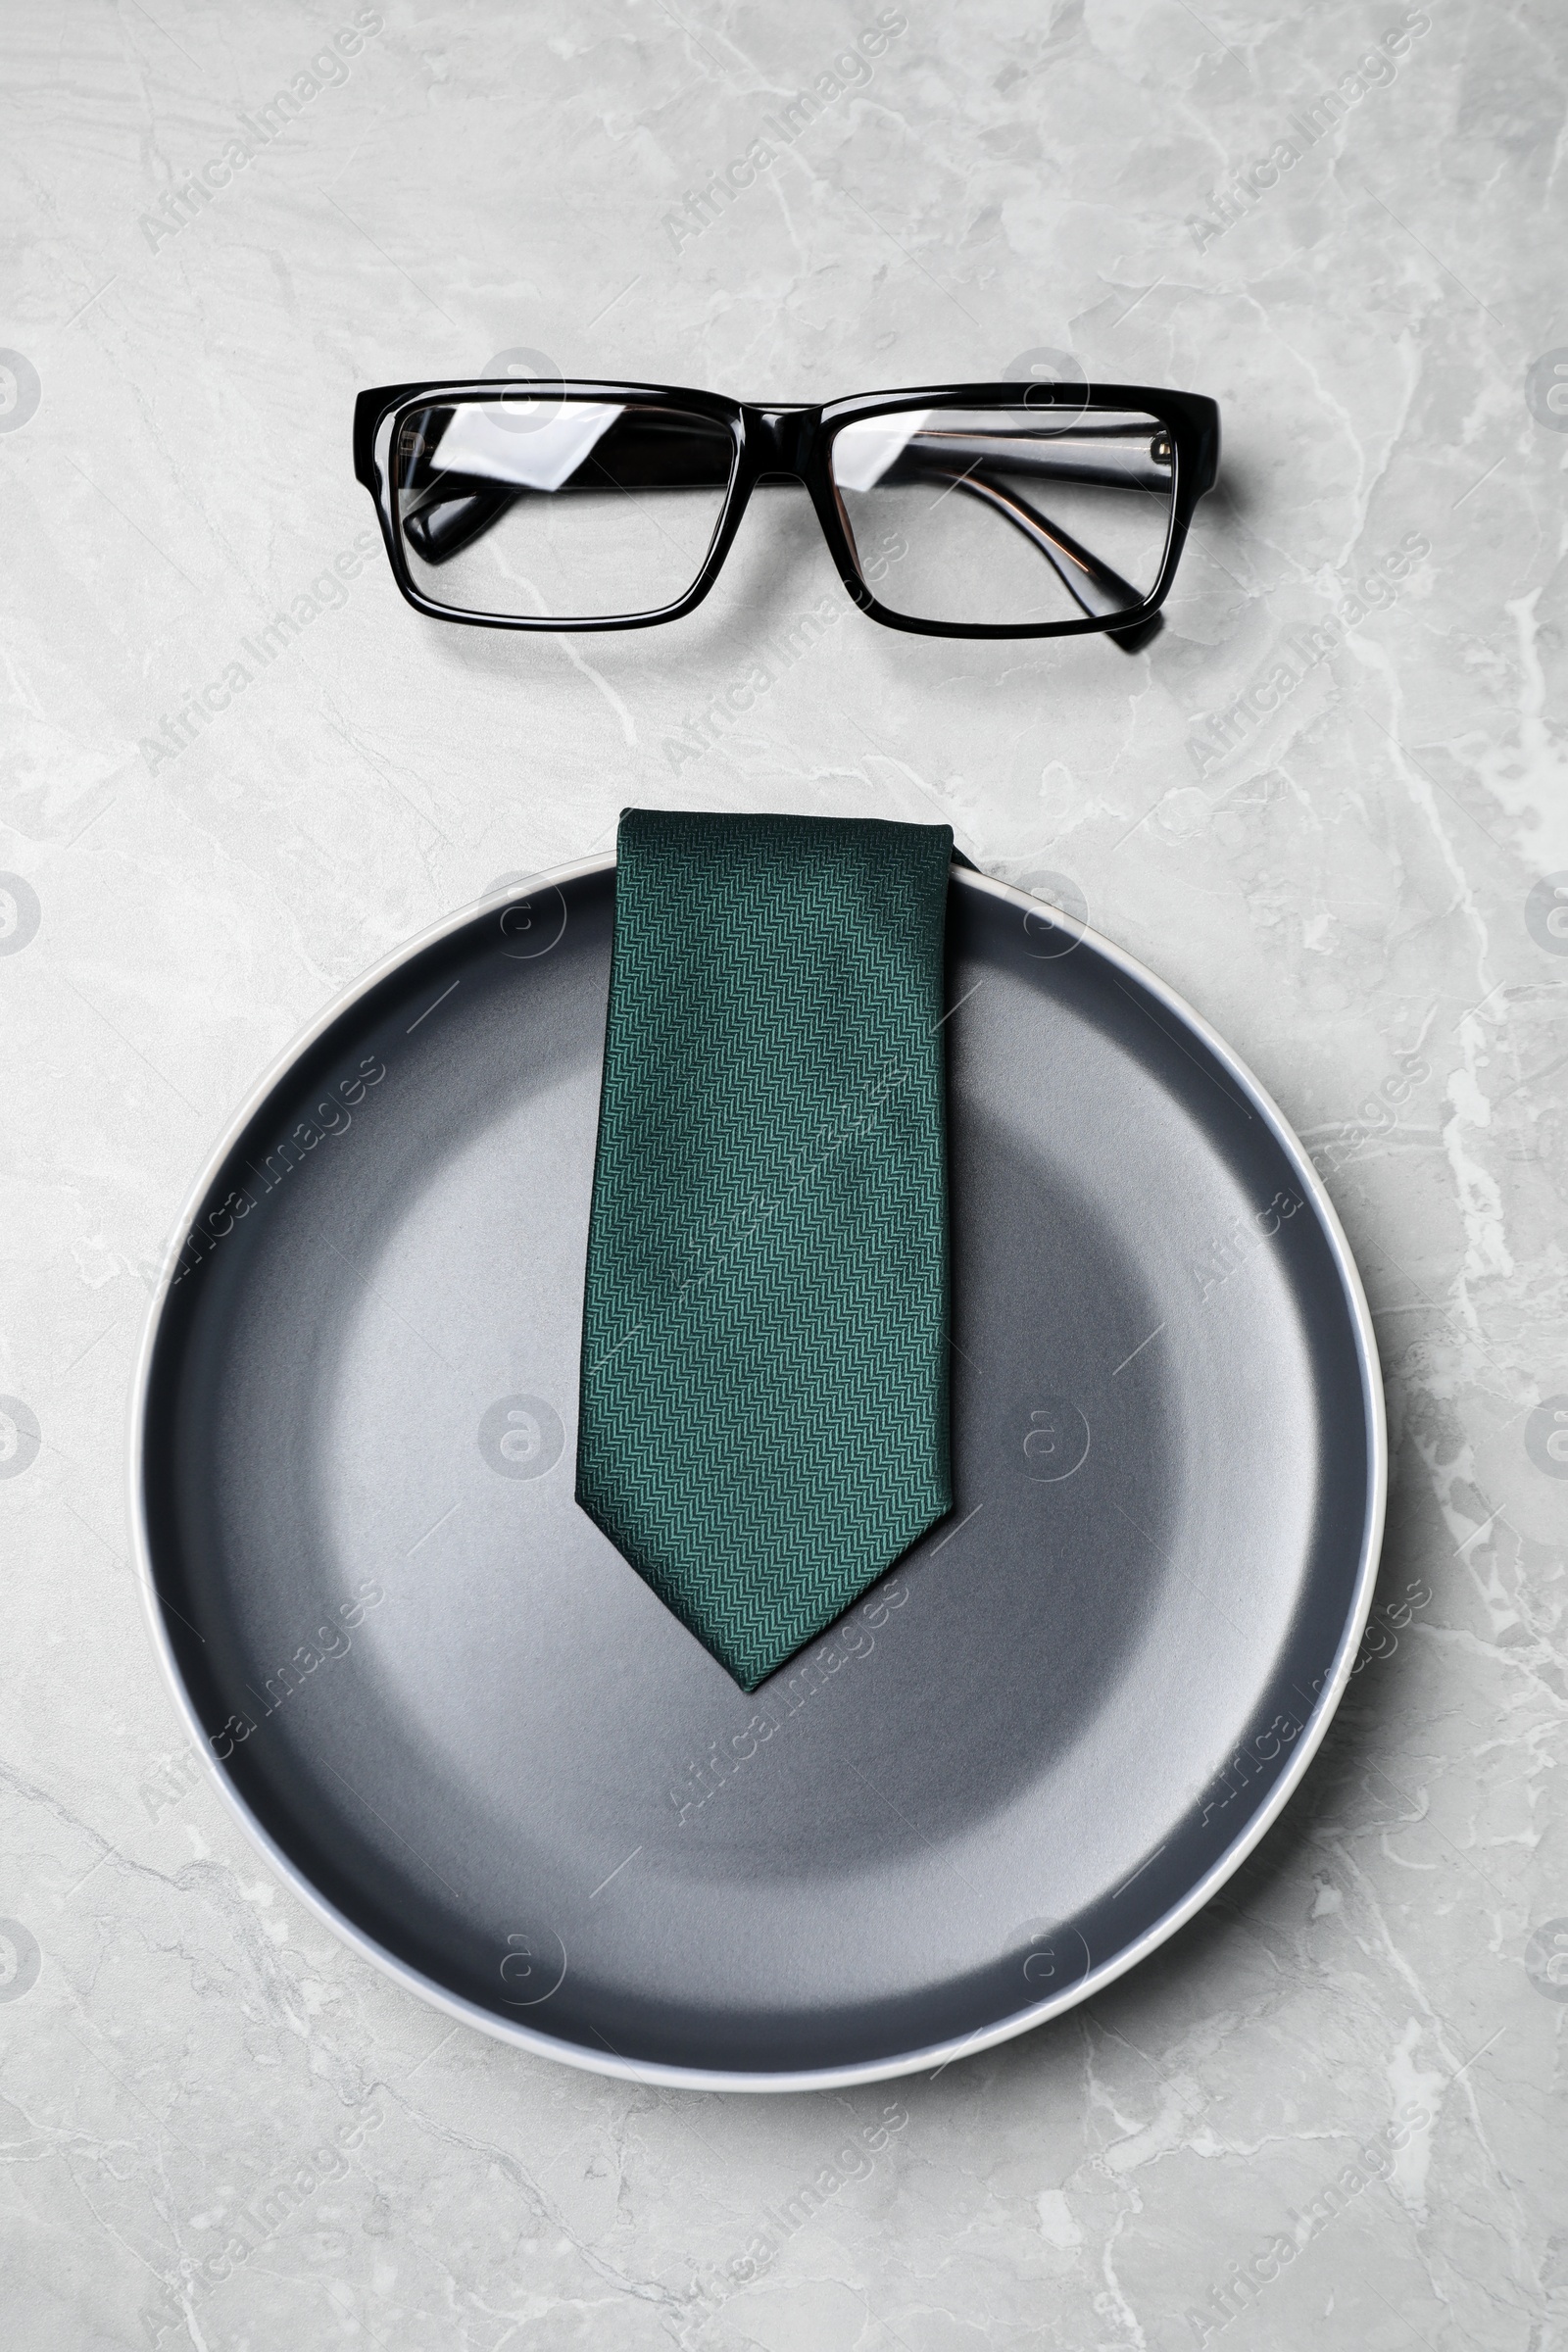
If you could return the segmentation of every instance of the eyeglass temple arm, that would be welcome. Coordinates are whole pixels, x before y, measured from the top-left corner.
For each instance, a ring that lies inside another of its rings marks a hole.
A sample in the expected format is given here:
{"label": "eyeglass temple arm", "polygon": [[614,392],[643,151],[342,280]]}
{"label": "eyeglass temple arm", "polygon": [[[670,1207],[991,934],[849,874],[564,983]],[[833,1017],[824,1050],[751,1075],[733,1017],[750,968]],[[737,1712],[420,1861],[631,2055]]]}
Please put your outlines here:
{"label": "eyeglass temple arm", "polygon": [[[470,476],[446,475],[432,482],[420,495],[421,504],[404,511],[402,530],[423,562],[436,566],[465,551],[498,523],[515,502],[536,494],[516,484],[480,483]],[[621,481],[617,486],[624,489],[713,488],[710,478],[696,476],[686,485],[664,475],[656,482],[640,483]],[[567,491],[602,486],[591,479],[572,479],[562,485],[556,496]],[[758,487],[790,486],[794,476],[761,476]]]}
{"label": "eyeglass temple arm", "polygon": [[424,493],[419,508],[403,513],[402,531],[422,561],[434,566],[450,561],[490,530],[525,492],[516,486],[499,482],[457,488],[456,482],[474,483],[474,477],[439,476]]}
{"label": "eyeglass temple arm", "polygon": [[996,484],[974,470],[952,476],[952,486],[981,500],[1020,530],[1049,562],[1068,592],[1086,614],[1098,618],[1137,610],[1147,600],[1120,575],[1018,495]]}
{"label": "eyeglass temple arm", "polygon": [[911,438],[896,462],[898,468],[907,464],[923,473],[933,462],[943,469],[1003,463],[1009,474],[1026,474],[1045,481],[1089,483],[1104,487],[1145,490],[1169,498],[1172,483],[1171,459],[1152,457],[1151,431],[1064,433],[1042,447],[1004,434],[950,433],[927,427]]}
{"label": "eyeglass temple arm", "polygon": [[[441,467],[437,458],[402,514],[402,530],[422,560],[435,565],[448,561],[480,539],[517,502],[533,494],[526,485]],[[548,495],[611,486],[624,490],[665,488],[723,489],[727,484],[731,467],[727,452],[717,460],[710,445],[696,446],[677,429],[662,428],[657,420],[642,419],[641,425],[617,429],[615,473],[608,474],[598,452],[591,452],[572,475]]]}

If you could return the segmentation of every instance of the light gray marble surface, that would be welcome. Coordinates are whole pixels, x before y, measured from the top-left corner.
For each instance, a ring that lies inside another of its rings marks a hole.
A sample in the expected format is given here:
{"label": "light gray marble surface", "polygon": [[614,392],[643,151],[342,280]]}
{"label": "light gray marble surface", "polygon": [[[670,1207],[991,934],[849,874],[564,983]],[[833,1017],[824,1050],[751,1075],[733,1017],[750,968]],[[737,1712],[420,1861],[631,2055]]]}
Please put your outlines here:
{"label": "light gray marble surface", "polygon": [[[869,5],[377,5],[351,59],[309,74],[354,4],[12,0],[2,14],[0,1027],[5,1071],[0,1569],[0,2337],[10,2352],[276,2346],[843,2348],[1275,2346],[1543,2352],[1568,2338],[1560,2042],[1568,2009],[1568,1839],[1562,1791],[1568,1396],[1564,1239],[1568,816],[1562,711],[1568,374],[1563,192],[1568,24],[1549,4],[1275,9],[1231,0],[1004,0],[882,12],[886,47],[734,205],[699,233],[677,208],[877,19]],[[883,2092],[747,2101],[630,2088],[522,2057],[449,2024],[369,1971],[276,1884],[188,1758],[146,1636],[128,1551],[127,1392],[156,1264],[194,1172],[269,1059],[371,961],[487,885],[604,846],[626,800],[949,819],[976,862],[1010,879],[1068,876],[1100,928],[1159,970],[1235,1043],[1317,1152],[1365,1274],[1385,1359],[1396,1470],[1375,1637],[1302,1793],[1220,1901],[1111,1994],[1024,2041]],[[758,502],[713,598],[678,628],[533,644],[420,621],[376,557],[345,587],[330,570],[373,519],[348,463],[354,390],[531,350],[564,367],[788,398],[997,374],[1038,346],[1074,353],[1090,376],[1201,388],[1224,405],[1225,460],[1153,647],[939,644],[868,626],[843,599],[804,501]],[[723,688],[818,600],[833,623],[746,716],[703,727]],[[741,2291],[725,2266],[824,2171],[834,2184]],[[272,665],[234,681],[246,638],[320,581],[319,610]],[[164,201],[242,135],[257,152],[201,205]],[[1295,631],[1330,627],[1334,642],[1285,695],[1266,686]],[[163,722],[225,676],[229,701],[172,756]],[[1413,533],[1429,551],[1368,607],[1357,591]],[[847,2132],[893,2108],[884,2147],[835,2169]],[[1355,2155],[1395,2126],[1403,2144],[1362,2181]],[[292,85],[298,118],[272,136],[259,111]],[[253,2251],[214,2263],[243,2207]],[[1329,91],[1341,117],[1313,139],[1305,115]]]}

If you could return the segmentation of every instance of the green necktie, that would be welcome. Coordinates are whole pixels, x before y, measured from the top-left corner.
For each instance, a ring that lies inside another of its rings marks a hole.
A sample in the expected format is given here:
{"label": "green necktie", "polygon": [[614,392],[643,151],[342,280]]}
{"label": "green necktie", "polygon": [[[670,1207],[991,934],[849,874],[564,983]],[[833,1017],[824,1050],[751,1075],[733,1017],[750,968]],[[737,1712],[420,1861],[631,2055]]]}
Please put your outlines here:
{"label": "green necktie", "polygon": [[603,1090],[587,1255],[576,1499],[666,1604],[749,1690],[845,1609],[952,1505],[948,1442],[948,1273],[942,947],[952,830],[871,821],[631,810],[621,815]]}

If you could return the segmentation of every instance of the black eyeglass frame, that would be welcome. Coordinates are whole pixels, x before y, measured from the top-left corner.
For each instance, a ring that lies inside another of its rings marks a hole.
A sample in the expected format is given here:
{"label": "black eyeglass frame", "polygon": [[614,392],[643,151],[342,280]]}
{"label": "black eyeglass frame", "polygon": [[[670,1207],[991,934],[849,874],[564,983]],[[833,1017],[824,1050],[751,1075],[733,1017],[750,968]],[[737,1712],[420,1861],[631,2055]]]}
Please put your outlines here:
{"label": "black eyeglass frame", "polygon": [[[1220,444],[1219,405],[1203,395],[1148,386],[993,383],[918,388],[849,397],[823,405],[744,403],[709,392],[658,385],[582,379],[551,379],[534,387],[519,379],[445,378],[368,389],[357,396],[354,422],[354,470],[374,501],[395,581],[404,598],[422,614],[459,624],[539,632],[594,632],[660,625],[686,615],[707,597],[724,562],[754,489],[764,480],[798,480],[808,492],[841,581],[856,606],[873,621],[908,633],[973,639],[1048,637],[1108,632],[1127,639],[1142,634],[1169,592],[1196,505],[1217,479]],[[601,398],[703,416],[729,431],[734,455],[728,486],[708,554],[696,578],[678,599],[652,612],[570,618],[466,612],[428,598],[412,579],[392,504],[387,453],[407,414],[447,398],[515,400],[519,397]],[[915,406],[929,410],[1112,409],[1152,416],[1171,435],[1175,480],[1166,542],[1155,585],[1140,605],[1113,612],[1046,622],[973,623],[917,618],[882,604],[858,568],[830,469],[832,441],[847,425]]]}

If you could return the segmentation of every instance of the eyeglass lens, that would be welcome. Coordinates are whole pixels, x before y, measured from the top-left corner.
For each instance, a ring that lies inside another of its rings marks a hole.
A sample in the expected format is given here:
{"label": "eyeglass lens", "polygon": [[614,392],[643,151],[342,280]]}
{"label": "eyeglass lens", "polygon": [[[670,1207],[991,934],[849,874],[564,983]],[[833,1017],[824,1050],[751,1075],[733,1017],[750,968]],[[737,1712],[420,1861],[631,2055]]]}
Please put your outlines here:
{"label": "eyeglass lens", "polygon": [[1171,435],[1154,416],[1135,412],[1031,406],[1026,395],[1016,411],[911,408],[851,422],[832,443],[832,479],[855,547],[902,545],[906,553],[882,571],[875,590],[884,605],[909,617],[956,623],[1009,625],[1101,618],[1136,610],[1152,593],[1162,565],[1174,503],[1175,464]]}
{"label": "eyeglass lens", "polygon": [[589,398],[510,394],[454,398],[412,412],[399,426],[392,466],[396,519],[414,585],[433,603],[474,614],[583,619],[655,612],[679,600],[696,580],[711,545],[733,469],[733,440],[724,426],[702,416]]}

